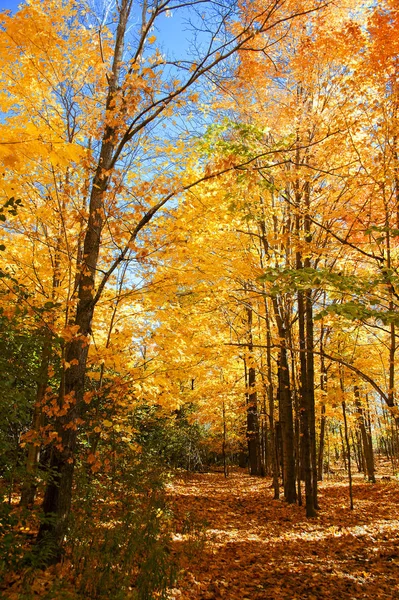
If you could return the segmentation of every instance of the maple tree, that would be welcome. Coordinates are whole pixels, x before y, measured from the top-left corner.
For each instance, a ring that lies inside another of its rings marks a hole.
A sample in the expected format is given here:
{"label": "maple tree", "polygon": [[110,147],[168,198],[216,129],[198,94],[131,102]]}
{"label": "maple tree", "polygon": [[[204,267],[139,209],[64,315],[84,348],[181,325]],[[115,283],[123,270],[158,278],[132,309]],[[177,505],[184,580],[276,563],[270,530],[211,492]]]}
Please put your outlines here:
{"label": "maple tree", "polygon": [[[242,165],[246,161],[239,184],[235,174],[228,179],[229,194],[222,196],[227,206],[235,208],[244,212],[235,226],[240,233],[261,241],[262,269],[267,265],[265,281],[269,282],[279,334],[282,367],[279,373],[280,395],[288,390],[286,408],[280,406],[280,419],[289,425],[283,438],[288,445],[283,453],[288,461],[285,466],[286,497],[294,501],[295,459],[308,460],[307,500],[309,515],[317,505],[316,482],[322,472],[326,406],[324,399],[332,396],[327,373],[335,362],[358,376],[348,389],[345,380],[352,381],[351,377],[339,376],[341,392],[357,398],[357,384],[361,381],[368,383],[388,404],[392,403],[392,388],[385,394],[378,372],[366,361],[357,344],[344,351],[342,345],[334,350],[331,344],[334,313],[359,322],[355,329],[368,345],[370,328],[384,329],[379,321],[388,322],[391,336],[389,369],[392,382],[395,366],[392,352],[395,347],[393,314],[376,309],[375,285],[387,285],[386,271],[370,281],[370,264],[380,269],[381,258],[372,250],[366,250],[358,227],[359,211],[351,218],[348,211],[348,197],[352,202],[351,207],[363,202],[366,185],[358,187],[359,177],[363,177],[363,167],[355,148],[349,119],[351,110],[357,110],[359,95],[352,95],[355,105],[344,107],[348,112],[343,115],[342,104],[347,85],[354,86],[352,72],[350,84],[342,64],[342,47],[326,66],[325,44],[330,43],[332,36],[321,19],[319,37],[320,49],[307,38],[299,40],[299,49],[292,60],[290,78],[307,67],[305,81],[316,86],[307,93],[302,89],[298,96],[298,82],[281,91],[281,73],[277,77],[277,90],[273,88],[274,98],[289,94],[291,100],[281,104],[286,115],[280,114],[277,119],[285,129],[285,141],[278,143],[268,127],[229,123],[217,127],[210,139],[214,164],[221,164],[239,157]],[[320,359],[321,422],[318,458],[315,443],[315,405],[312,396],[319,395],[313,363],[315,353]],[[240,265],[242,291],[259,294],[259,284],[255,281],[260,269],[246,253],[245,260],[252,260],[249,270]],[[287,136],[287,119],[292,121],[296,114],[307,133],[312,122],[311,137],[298,145],[299,125]],[[256,54],[247,54],[241,61],[249,60],[251,92],[258,103],[261,87],[253,73]],[[260,101],[266,109],[256,109],[257,121],[271,122],[270,111],[276,122],[276,108],[268,105],[262,97]],[[257,370],[250,367],[251,377],[248,393],[253,403],[256,372],[262,375],[263,353],[259,353]],[[361,424],[363,451],[369,462],[368,473],[373,480],[372,456],[364,429]],[[334,25],[338,30],[337,39],[347,38],[348,25],[340,14]],[[351,49],[360,47],[357,27],[352,25]],[[253,327],[249,325],[251,341],[237,340],[237,345],[250,347],[253,354]],[[303,65],[304,47],[314,55],[314,63]],[[249,113],[245,106],[239,115],[254,123],[253,109]],[[295,333],[288,321],[298,318],[299,332]],[[275,157],[276,164],[261,162],[259,156]],[[266,223],[258,214],[273,212],[272,220]],[[369,298],[370,308],[366,308],[363,301],[355,300],[356,295]],[[335,80],[331,91],[324,92],[333,72]],[[251,469],[255,473],[258,460],[255,449]],[[245,311],[248,325],[253,310],[247,305]],[[318,351],[314,346],[314,340],[320,338],[324,342]],[[315,323],[312,315],[313,304],[320,313]],[[306,388],[311,395],[309,404],[303,404]],[[294,440],[300,429],[301,450]],[[254,346],[271,346],[261,339]],[[270,193],[273,204],[264,208]],[[362,234],[369,236],[370,232],[366,224]],[[264,78],[268,63],[258,76]],[[337,131],[331,131],[331,122],[336,123]],[[272,247],[278,254],[271,260]],[[341,152],[345,142],[348,155]],[[250,222],[256,223],[256,228],[247,227]],[[240,83],[241,93],[247,84]],[[363,264],[359,257],[370,259]],[[277,220],[281,214],[281,231]],[[237,200],[243,194],[247,201]],[[294,429],[293,411],[297,420]],[[287,312],[281,320],[282,309]]]}
{"label": "maple tree", "polygon": [[[375,483],[379,460],[389,458],[396,473],[399,448],[396,382],[398,190],[397,7],[392,0],[366,8],[354,2],[199,2],[106,2],[95,10],[90,2],[45,0],[22,5],[16,15],[3,14],[0,37],[3,88],[0,157],[2,167],[0,304],[2,336],[10,338],[0,349],[7,390],[16,386],[13,417],[0,425],[10,506],[18,488],[22,508],[34,510],[35,494],[44,495],[36,552],[43,564],[60,560],[72,508],[80,519],[79,502],[92,512],[99,508],[101,489],[110,488],[117,523],[126,501],[122,481],[130,481],[129,464],[137,465],[134,495],[140,497],[140,461],[193,470],[219,464],[228,479],[231,465],[247,466],[251,476],[271,476],[274,498],[279,500],[281,480],[286,503],[305,505],[307,517],[319,516],[318,482],[343,468],[349,479],[351,508],[356,509],[356,469]],[[184,51],[161,39],[169,19],[186,20],[192,37]],[[143,511],[158,533],[171,525],[151,519],[162,510],[155,494]],[[101,594],[105,579],[95,591],[87,571],[82,570],[82,593]],[[142,487],[154,491],[159,484],[145,482]],[[149,574],[143,566],[140,586]],[[21,363],[30,377],[21,376]]]}
{"label": "maple tree", "polygon": [[[141,170],[143,161],[153,150],[152,134],[159,120],[170,117],[183,102],[197,102],[198,94],[191,90],[206,75],[218,82],[218,66],[264,31],[272,31],[291,21],[298,13],[316,10],[314,5],[290,6],[279,2],[243,12],[244,23],[231,23],[231,6],[215,6],[220,26],[209,29],[212,10],[203,16],[197,14],[199,28],[202,21],[207,31],[196,59],[182,61],[165,59],[154,44],[157,38],[150,33],[167,11],[188,7],[166,2],[143,7],[136,36],[126,39],[133,2],[124,0],[122,4],[97,17],[73,2],[55,7],[51,1],[23,7],[14,17],[5,17],[2,34],[3,54],[16,50],[19,78],[14,77],[16,66],[8,64],[3,75],[12,104],[7,109],[15,112],[5,126],[22,145],[21,154],[10,154],[11,139],[6,146],[4,164],[18,164],[25,152],[36,164],[34,180],[27,178],[29,205],[23,208],[24,213],[36,204],[31,216],[46,213],[45,222],[28,225],[22,213],[17,215],[16,222],[22,221],[33,246],[44,241],[38,252],[49,251],[53,275],[43,281],[33,262],[31,278],[51,304],[61,303],[63,310],[50,315],[46,327],[52,329],[61,323],[51,322],[62,315],[62,371],[57,399],[50,400],[54,424],[50,433],[54,440],[49,467],[52,475],[47,484],[43,506],[45,515],[57,516],[42,524],[38,538],[59,546],[64,536],[66,517],[69,512],[78,430],[91,395],[85,388],[86,368],[96,309],[119,266],[134,256],[138,258],[145,252],[137,241],[139,234],[169,200],[197,183],[186,179],[183,174],[164,169],[165,160],[152,169],[146,169],[136,182],[130,174]],[[21,170],[15,169],[5,182],[12,189],[13,179],[21,177]],[[21,131],[12,121],[23,117],[26,121]],[[35,95],[28,97],[22,83],[28,82]],[[109,15],[115,24],[110,29],[104,21]],[[122,200],[125,195],[132,199],[126,203]],[[140,151],[135,155],[135,144]]]}

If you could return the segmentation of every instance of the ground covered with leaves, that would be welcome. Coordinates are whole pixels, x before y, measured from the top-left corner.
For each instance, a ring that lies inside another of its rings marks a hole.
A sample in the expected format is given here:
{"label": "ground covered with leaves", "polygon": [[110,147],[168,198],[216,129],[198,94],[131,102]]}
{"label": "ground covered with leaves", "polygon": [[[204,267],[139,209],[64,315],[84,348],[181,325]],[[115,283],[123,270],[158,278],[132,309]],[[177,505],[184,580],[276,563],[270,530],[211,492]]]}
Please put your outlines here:
{"label": "ground covered with leaves", "polygon": [[[74,547],[70,541],[63,564],[44,569],[8,569],[0,587],[0,598],[7,600],[91,600],[95,599],[132,600],[166,599],[171,600],[254,600],[399,599],[399,482],[393,477],[379,477],[376,484],[366,483],[359,475],[354,482],[354,511],[349,510],[348,484],[343,478],[335,477],[320,484],[320,510],[317,517],[306,520],[304,508],[274,499],[270,478],[251,478],[244,470],[234,469],[226,480],[222,473],[187,474],[182,471],[167,483],[167,502],[157,492],[138,504],[138,495],[127,498],[121,514],[113,514],[116,505],[104,505],[104,515],[99,515],[96,503],[96,520],[104,526],[87,523],[90,544],[77,536]],[[174,582],[168,584],[169,570]],[[87,519],[87,506],[81,517]],[[79,532],[85,524],[79,521]]]}
{"label": "ground covered with leaves", "polygon": [[[350,512],[347,483],[343,481],[327,481],[320,484],[320,512],[315,519],[305,519],[304,508],[274,500],[270,480],[250,477],[244,472],[234,471],[227,480],[219,473],[198,474],[176,480],[170,490],[170,494],[179,512],[200,531],[202,526],[203,545],[187,559],[178,588],[171,591],[171,598],[190,600],[211,600],[220,598],[243,600],[315,600],[332,598],[354,600],[365,598],[388,599],[399,598],[399,483],[395,480],[380,480],[375,484],[368,484],[359,479],[354,484],[354,510]],[[176,545],[185,536],[176,534]]]}

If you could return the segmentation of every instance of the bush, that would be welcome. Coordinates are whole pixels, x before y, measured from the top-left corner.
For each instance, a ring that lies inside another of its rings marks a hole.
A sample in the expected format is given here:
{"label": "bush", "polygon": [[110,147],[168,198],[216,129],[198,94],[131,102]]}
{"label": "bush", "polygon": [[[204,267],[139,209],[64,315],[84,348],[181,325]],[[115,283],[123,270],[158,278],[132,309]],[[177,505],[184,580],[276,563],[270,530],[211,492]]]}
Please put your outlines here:
{"label": "bush", "polygon": [[190,471],[194,471],[202,469],[206,454],[205,440],[207,435],[206,429],[197,422],[190,420],[190,414],[194,412],[194,406],[187,405],[169,414],[165,413],[160,407],[144,405],[136,409],[134,416],[134,426],[138,432],[137,437],[138,443],[142,445],[146,452],[150,453],[170,467],[175,468],[182,468]]}
{"label": "bush", "polygon": [[145,600],[166,598],[166,589],[171,586],[175,578],[177,569],[170,549],[171,514],[166,505],[163,487],[163,473],[149,465],[144,458],[139,461],[132,455],[127,469],[127,457],[122,457],[117,483],[114,475],[103,475],[88,482],[82,469],[76,492],[71,528],[67,545],[70,549],[69,556],[76,580],[76,592],[85,598],[123,600],[128,599]]}
{"label": "bush", "polygon": [[23,544],[23,538],[18,529],[20,522],[18,511],[8,504],[3,501],[0,505],[0,578],[9,571],[17,568],[24,553]]}

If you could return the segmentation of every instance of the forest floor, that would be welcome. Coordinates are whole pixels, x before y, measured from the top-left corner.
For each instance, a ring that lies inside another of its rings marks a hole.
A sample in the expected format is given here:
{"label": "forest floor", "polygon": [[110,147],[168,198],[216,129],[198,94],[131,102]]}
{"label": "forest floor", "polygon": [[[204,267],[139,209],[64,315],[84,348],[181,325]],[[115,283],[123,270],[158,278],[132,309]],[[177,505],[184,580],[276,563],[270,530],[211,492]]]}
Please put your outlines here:
{"label": "forest floor", "polygon": [[178,515],[192,526],[175,536],[176,547],[189,535],[195,534],[191,553],[186,557],[183,571],[177,587],[170,592],[170,598],[181,600],[212,600],[222,598],[226,600],[318,600],[326,599],[357,600],[365,598],[399,600],[399,481],[379,476],[376,484],[369,484],[356,477],[353,485],[354,511],[349,510],[348,483],[331,479],[320,484],[320,510],[317,517],[306,520],[303,507],[287,504],[281,500],[273,500],[273,490],[268,479],[250,477],[243,471],[234,470],[226,480],[221,472],[177,477],[168,490]]}
{"label": "forest floor", "polygon": [[[376,600],[399,600],[399,481],[388,474],[387,466],[378,470],[377,484],[366,483],[361,475],[355,475],[353,488],[354,510],[349,509],[348,484],[343,475],[336,475],[321,483],[319,488],[320,510],[316,518],[306,519],[304,508],[274,499],[270,478],[250,477],[243,469],[234,469],[226,480],[222,473],[177,474],[168,485],[167,494],[173,510],[173,550],[180,563],[180,574],[174,588],[168,591],[168,600],[358,600],[366,598]],[[93,600],[86,594],[78,593],[75,576],[67,560],[63,565],[40,571],[30,581],[27,594],[24,574],[9,572],[0,591],[0,598],[7,600],[49,600],[74,599]],[[53,592],[59,577],[63,582],[63,594]],[[112,596],[100,595],[107,600]]]}

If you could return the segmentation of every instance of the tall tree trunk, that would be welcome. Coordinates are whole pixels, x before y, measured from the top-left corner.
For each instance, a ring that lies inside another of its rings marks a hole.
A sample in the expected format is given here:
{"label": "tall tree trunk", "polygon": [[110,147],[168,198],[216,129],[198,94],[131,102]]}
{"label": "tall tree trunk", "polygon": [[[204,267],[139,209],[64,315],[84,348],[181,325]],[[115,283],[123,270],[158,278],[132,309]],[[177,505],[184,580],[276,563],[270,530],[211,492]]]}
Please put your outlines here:
{"label": "tall tree trunk", "polygon": [[278,456],[275,430],[274,407],[273,382],[271,347],[271,333],[269,307],[268,304],[267,299],[264,295],[266,322],[266,350],[267,374],[268,382],[267,386],[268,406],[269,427],[270,435],[271,456],[272,466],[272,472],[274,495],[274,499],[279,499],[279,473]]}
{"label": "tall tree trunk", "polygon": [[296,471],[297,501],[299,506],[302,506],[302,493],[301,482],[303,479],[303,472],[301,458],[301,435],[300,410],[299,399],[300,395],[298,392],[296,363],[295,354],[292,349],[293,349],[294,345],[292,333],[292,329],[287,331],[289,346],[291,350],[291,383],[293,403],[294,415],[295,452],[296,462],[295,460]]}
{"label": "tall tree trunk", "polygon": [[[307,383],[309,416],[308,420],[309,428],[309,436],[311,471],[313,499],[313,505],[314,509],[318,509],[317,478],[317,462],[316,439],[315,391],[314,380],[314,330],[312,289],[307,289],[305,293],[305,317],[306,355],[306,371]],[[310,246],[312,239],[310,213],[310,184],[306,181],[304,192],[305,209],[304,222],[304,234],[305,242]],[[304,268],[308,270],[311,266],[310,253],[309,248],[304,259]]]}
{"label": "tall tree trunk", "polygon": [[256,372],[254,364],[253,349],[252,326],[252,307],[246,307],[248,330],[248,349],[249,353],[248,378],[247,409],[247,435],[249,459],[249,466],[250,474],[256,476],[261,475],[260,444],[259,428],[258,405],[256,386]]}
{"label": "tall tree trunk", "polygon": [[[300,290],[297,293],[298,334],[299,338],[300,362],[300,415],[301,437],[301,464],[303,469],[305,482],[305,496],[306,516],[311,517],[316,515],[313,460],[315,461],[315,453],[312,446],[315,441],[314,420],[314,378],[313,355],[313,326],[311,293],[309,289],[306,293]],[[296,252],[296,267],[299,271],[304,268],[301,252]],[[299,239],[300,231],[300,217],[298,212],[296,220],[296,231]],[[297,204],[299,209],[300,197],[297,197]]]}
{"label": "tall tree trunk", "polygon": [[[395,323],[391,321],[390,328],[389,357],[389,376],[388,405],[392,408],[395,404],[395,365],[396,343],[396,330]],[[392,268],[391,243],[390,211],[385,198],[385,238],[386,264],[387,272],[390,272]],[[390,296],[389,307],[389,311],[395,312],[395,304],[393,300],[395,296],[395,289],[393,284],[390,280],[388,283],[388,292]]]}
{"label": "tall tree trunk", "polygon": [[[91,189],[88,221],[83,244],[83,259],[78,286],[78,301],[74,323],[76,329],[73,339],[66,345],[65,360],[68,365],[60,391],[58,401],[59,414],[55,420],[55,428],[58,438],[52,448],[50,464],[50,477],[46,487],[43,503],[43,511],[44,517],[39,530],[37,542],[48,546],[48,562],[58,562],[62,552],[62,545],[67,529],[67,522],[71,505],[73,476],[76,457],[78,423],[84,409],[84,392],[85,376],[92,322],[95,306],[95,283],[104,219],[104,196],[108,188],[113,157],[117,136],[116,125],[105,124],[99,159]],[[122,0],[120,5],[115,39],[112,70],[108,77],[108,87],[105,107],[107,116],[112,112],[118,87],[123,55],[125,34],[131,7],[131,0]]]}
{"label": "tall tree trunk", "polygon": [[298,292],[297,303],[298,301],[298,318],[299,334],[300,356],[300,379],[301,383],[300,396],[300,414],[301,436],[301,464],[303,469],[305,482],[305,497],[306,515],[312,518],[316,513],[314,503],[311,456],[310,437],[310,393],[309,386],[305,331],[305,306],[303,292]]}
{"label": "tall tree trunk", "polygon": [[350,508],[352,511],[354,507],[353,500],[352,478],[351,465],[351,460],[350,449],[348,429],[346,411],[346,404],[343,400],[342,406],[344,422],[345,442],[347,455],[348,467],[349,492],[350,500]]}
{"label": "tall tree trunk", "polygon": [[359,473],[365,473],[364,460],[362,449],[361,441],[359,438],[359,432],[360,431],[356,430],[355,436],[352,429],[350,435],[352,442],[352,444],[356,465]]}
{"label": "tall tree trunk", "polygon": [[[267,387],[265,377],[264,352],[260,356],[260,368],[259,370],[262,382],[262,400],[260,414],[260,460],[261,474],[263,477],[271,474],[270,462],[269,459],[269,443],[267,411]],[[261,320],[259,316],[258,321],[259,336],[261,336],[262,329],[261,326]]]}
{"label": "tall tree trunk", "polygon": [[227,448],[227,432],[226,413],[225,402],[223,399],[222,408],[223,429],[222,448],[223,465],[224,477],[226,478],[228,477],[227,454],[226,452]]}
{"label": "tall tree trunk", "polygon": [[369,481],[375,484],[375,475],[374,456],[371,436],[369,436],[366,427],[363,410],[360,399],[360,392],[358,386],[354,386],[355,405],[357,410],[357,418],[362,442],[364,459],[365,459],[366,473]]}
{"label": "tall tree trunk", "polygon": [[[274,495],[274,499],[279,499],[279,476],[278,447],[276,437],[274,413],[273,371],[272,368],[272,351],[271,320],[268,299],[266,293],[266,285],[262,283],[266,326],[266,352],[267,374],[267,389],[268,411],[270,438],[270,449],[272,472]],[[263,218],[259,220],[260,237],[261,241],[260,256],[260,265],[263,270],[264,266],[264,257],[269,255],[268,243],[266,235],[266,226],[264,218],[264,206],[262,201],[261,203]]]}
{"label": "tall tree trunk", "polygon": [[279,404],[280,422],[282,435],[283,455],[284,487],[284,495],[287,503],[296,503],[295,452],[292,401],[290,383],[289,369],[286,344],[287,336],[277,297],[273,297],[273,305],[280,341],[278,368],[279,398]]}
{"label": "tall tree trunk", "polygon": [[[310,451],[311,473],[312,480],[313,502],[314,509],[318,509],[317,461],[316,438],[315,394],[314,391],[314,333],[313,308],[312,291],[308,290],[305,297],[306,334],[307,368],[308,403],[309,411],[309,437]],[[305,267],[307,262],[305,259]]]}
{"label": "tall tree trunk", "polygon": [[323,464],[325,439],[326,419],[326,407],[324,399],[324,395],[327,387],[327,373],[324,356],[323,357],[324,345],[324,326],[322,322],[321,328],[320,343],[320,387],[322,395],[322,399],[320,421],[320,430],[319,443],[318,460],[317,473],[318,481],[323,481]]}

